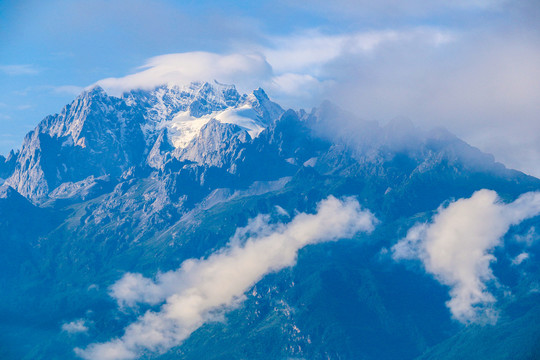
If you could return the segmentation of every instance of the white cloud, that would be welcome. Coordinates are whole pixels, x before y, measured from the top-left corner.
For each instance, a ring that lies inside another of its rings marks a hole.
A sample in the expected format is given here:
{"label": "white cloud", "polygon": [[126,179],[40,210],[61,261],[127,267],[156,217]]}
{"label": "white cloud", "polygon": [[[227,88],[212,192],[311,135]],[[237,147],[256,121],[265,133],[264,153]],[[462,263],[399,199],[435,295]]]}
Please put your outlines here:
{"label": "white cloud", "polygon": [[0,71],[3,72],[8,75],[34,75],[39,73],[39,71],[35,66],[27,64],[19,64],[15,65],[0,65]]}
{"label": "white cloud", "polygon": [[117,300],[120,307],[130,307],[140,303],[145,303],[153,305],[157,304],[174,292],[175,286],[178,280],[173,272],[158,274],[157,279],[157,283],[137,273],[126,273],[121,279],[111,286],[110,295]]}
{"label": "white cloud", "polygon": [[514,236],[514,239],[519,242],[525,243],[527,246],[531,246],[533,242],[537,241],[540,237],[540,235],[536,232],[536,228],[533,226],[531,227],[530,227],[526,234],[522,235],[518,235]]}
{"label": "white cloud", "polygon": [[[273,77],[263,83],[269,94],[282,104],[295,108],[301,107],[310,108],[319,104],[323,99],[328,98],[334,100],[345,99],[353,104],[362,103],[363,99],[351,99],[343,94],[342,85],[348,83],[347,67],[343,72],[339,64],[342,60],[358,57],[364,59],[373,59],[378,57],[378,53],[385,48],[399,46],[406,46],[419,43],[428,48],[436,48],[454,41],[456,35],[449,31],[435,28],[422,27],[400,30],[390,30],[367,31],[328,35],[316,30],[310,30],[289,36],[268,38],[269,46],[257,48],[267,59],[273,70]],[[356,83],[356,87],[362,86],[362,83]],[[348,96],[354,96],[354,90]],[[337,63],[336,70],[332,68]]]}
{"label": "white cloud", "polygon": [[163,352],[179,344],[204,323],[215,319],[224,311],[238,306],[244,298],[244,293],[264,276],[295,264],[298,250],[307,245],[353,237],[357,232],[372,232],[376,219],[370,212],[362,209],[357,201],[350,198],[342,200],[330,197],[320,203],[315,214],[299,213],[287,224],[270,224],[268,216],[258,216],[245,227],[238,230],[228,246],[205,259],[191,259],[184,261],[178,270],[159,274],[154,281],[137,274],[127,274],[111,287],[111,293],[122,306],[131,306],[137,303],[157,304],[165,301],[158,312],[148,311],[135,322],[127,327],[123,336],[102,344],[92,344],[83,350],[76,349],[77,354],[86,359],[134,359],[144,352]]}
{"label": "white cloud", "polygon": [[85,324],[85,320],[83,319],[79,319],[74,321],[67,323],[62,324],[62,330],[71,334],[76,333],[88,332],[88,328]]}
{"label": "white cloud", "polygon": [[275,76],[270,80],[263,84],[263,86],[268,93],[283,106],[296,108],[303,107],[310,108],[313,104],[313,98],[319,98],[331,81],[331,80],[322,81],[311,75],[307,74],[286,73],[284,74]]}
{"label": "white cloud", "polygon": [[446,303],[454,318],[463,323],[496,321],[497,313],[493,306],[496,300],[487,288],[488,281],[496,281],[489,264],[496,260],[491,251],[502,243],[502,238],[511,226],[517,224],[526,219],[540,214],[540,191],[523,194],[515,201],[509,204],[502,203],[495,192],[490,190],[481,190],[474,193],[471,198],[457,200],[446,207],[441,207],[429,224],[419,224],[411,228],[405,238],[401,240],[392,248],[394,259],[421,259],[427,273],[433,274],[438,281],[450,287],[450,300]]}
{"label": "white cloud", "polygon": [[493,153],[498,161],[533,175],[540,176],[540,167],[537,160],[540,153],[540,123],[537,118],[540,113],[540,103],[537,95],[540,91],[540,71],[537,65],[540,60],[540,44],[537,36],[505,28],[464,30],[448,34],[450,40],[437,44],[434,34],[431,42],[419,36],[408,41],[387,42],[368,55],[345,53],[326,64],[320,71],[319,76],[335,80],[326,90],[325,96],[365,119],[386,121],[396,117],[404,116],[425,127],[443,126],[484,151]]}
{"label": "white cloud", "polygon": [[518,255],[512,260],[512,264],[515,265],[520,265],[523,261],[527,260],[530,256],[528,253],[524,252]]}
{"label": "white cloud", "polygon": [[377,49],[391,44],[421,42],[434,47],[453,41],[454,35],[447,31],[425,27],[405,30],[389,30],[358,32],[346,34],[329,35],[313,30],[285,37],[267,37],[268,47],[243,43],[237,46],[237,51],[226,55],[207,52],[191,52],[163,55],[151,58],[133,74],[117,78],[109,78],[101,80],[96,83],[113,95],[119,95],[123,92],[136,88],[149,89],[164,84],[185,85],[193,81],[216,81],[235,84],[241,92],[248,92],[260,86],[264,87],[275,99],[287,106],[297,107],[301,106],[308,107],[314,106],[321,99],[323,92],[333,84],[332,76],[326,76],[324,69],[328,64],[341,58],[357,55],[371,56]]}
{"label": "white cloud", "polygon": [[435,28],[424,27],[404,30],[386,30],[358,32],[333,35],[327,35],[315,30],[291,36],[270,38],[271,46],[267,48],[261,49],[274,69],[277,73],[290,72],[308,73],[315,76],[320,76],[323,66],[332,61],[339,58],[354,55],[370,55],[379,48],[391,44],[414,42],[424,42],[435,46],[453,41],[454,35],[450,32]]}
{"label": "white cloud", "polygon": [[142,71],[120,78],[109,78],[98,81],[97,84],[113,94],[120,94],[125,91],[137,88],[148,89],[164,84],[185,85],[193,81],[211,81],[216,80],[223,83],[233,83],[239,87],[241,91],[248,91],[257,88],[261,83],[261,79],[270,78],[272,69],[261,54],[235,54],[223,55],[206,52],[188,52],[182,53],[163,55],[149,59],[145,65],[141,67]]}

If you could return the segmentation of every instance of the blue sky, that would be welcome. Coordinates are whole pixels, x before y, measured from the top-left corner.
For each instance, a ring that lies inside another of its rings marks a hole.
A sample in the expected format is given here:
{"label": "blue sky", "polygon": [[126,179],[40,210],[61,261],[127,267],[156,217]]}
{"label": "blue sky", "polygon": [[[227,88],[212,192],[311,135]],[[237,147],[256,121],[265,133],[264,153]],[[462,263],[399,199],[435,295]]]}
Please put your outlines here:
{"label": "blue sky", "polygon": [[25,134],[46,115],[58,112],[85,87],[99,82],[111,94],[135,87],[151,87],[162,81],[183,82],[195,77],[235,83],[244,92],[260,86],[284,106],[308,108],[327,98],[367,119],[387,121],[395,117],[407,117],[422,127],[444,126],[469,142],[495,155],[498,160],[532,174],[540,175],[540,68],[540,32],[537,23],[540,13],[537,1],[473,0],[421,0],[337,1],[307,0],[293,4],[289,1],[199,1],[85,0],[18,1],[2,0],[0,7],[0,155],[19,147]]}

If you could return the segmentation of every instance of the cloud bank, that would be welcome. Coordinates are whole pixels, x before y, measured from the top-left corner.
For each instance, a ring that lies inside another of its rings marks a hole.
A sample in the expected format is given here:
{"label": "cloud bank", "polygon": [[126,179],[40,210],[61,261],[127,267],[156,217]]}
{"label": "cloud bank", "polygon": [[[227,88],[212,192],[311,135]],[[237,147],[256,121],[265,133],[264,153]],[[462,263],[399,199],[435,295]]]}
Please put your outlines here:
{"label": "cloud bank", "polygon": [[176,271],[159,274],[155,280],[148,279],[139,274],[127,274],[111,287],[111,294],[121,306],[132,306],[138,303],[158,304],[165,302],[158,311],[149,311],[127,327],[123,336],[104,343],[93,344],[84,349],[76,349],[77,354],[86,359],[118,360],[135,358],[145,353],[164,352],[179,344],[204,323],[214,320],[225,311],[239,306],[244,298],[244,293],[265,275],[295,264],[299,249],[307,245],[353,237],[357,232],[371,232],[374,228],[376,220],[373,214],[366,210],[362,210],[358,202],[351,198],[340,200],[330,197],[319,203],[316,214],[299,213],[287,224],[269,224],[269,216],[258,216],[233,236],[228,246],[205,259],[191,259],[184,261]]}
{"label": "cloud bank", "polygon": [[398,242],[392,249],[394,260],[409,259],[420,259],[426,271],[431,274],[441,283],[450,287],[450,300],[446,303],[454,318],[463,323],[494,323],[498,317],[493,305],[497,299],[487,290],[487,282],[496,280],[490,267],[491,262],[496,260],[491,251],[502,243],[502,238],[512,225],[516,225],[526,219],[540,214],[540,192],[525,193],[512,203],[506,204],[502,203],[496,192],[486,189],[475,192],[470,198],[457,200],[446,207],[441,207],[429,223],[416,225],[409,230],[406,237]]}
{"label": "cloud bank", "polygon": [[309,107],[316,105],[320,101],[332,84],[333,74],[326,74],[324,67],[335,60],[352,56],[370,56],[381,47],[399,44],[420,42],[430,46],[439,46],[453,40],[453,36],[450,32],[428,27],[401,30],[381,30],[329,35],[316,30],[309,30],[289,36],[267,36],[267,46],[243,43],[234,47],[232,53],[224,54],[208,52],[190,52],[162,55],[151,58],[134,73],[123,77],[102,79],[96,83],[115,96],[133,89],[150,89],[163,84],[176,85],[185,85],[193,81],[216,81],[235,84],[242,92],[249,92],[261,86],[280,102],[292,107],[304,106]]}
{"label": "cloud bank", "polygon": [[537,118],[540,113],[540,103],[537,95],[540,91],[540,70],[537,65],[540,60],[540,43],[537,36],[505,29],[489,29],[455,33],[451,41],[436,46],[419,40],[395,43],[381,47],[370,56],[349,55],[340,57],[326,64],[323,69],[324,76],[335,80],[323,93],[339,104],[365,118],[385,121],[398,116],[410,117],[416,124],[426,127],[442,126],[483,150],[494,154],[499,162],[540,177],[540,167],[537,160],[540,153],[540,123]]}

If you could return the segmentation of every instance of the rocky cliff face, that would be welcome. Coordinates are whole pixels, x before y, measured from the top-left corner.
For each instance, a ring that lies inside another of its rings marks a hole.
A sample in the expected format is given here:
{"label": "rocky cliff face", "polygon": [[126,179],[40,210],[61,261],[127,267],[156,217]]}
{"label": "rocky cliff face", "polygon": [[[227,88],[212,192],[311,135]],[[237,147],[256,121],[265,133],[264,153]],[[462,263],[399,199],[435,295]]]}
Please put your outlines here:
{"label": "rocky cliff face", "polygon": [[63,183],[81,181],[89,176],[118,175],[132,166],[138,165],[142,161],[144,150],[144,139],[141,127],[145,119],[121,99],[109,97],[101,88],[97,87],[83,93],[72,103],[64,108],[61,113],[46,117],[32,132],[25,137],[21,150],[18,155],[13,175],[6,182],[25,196],[35,200],[46,198],[49,193]]}
{"label": "rocky cliff face", "polygon": [[[151,91],[134,91],[119,98],[108,96],[99,86],[84,92],[60,113],[45,118],[36,128],[25,137],[20,153],[2,161],[2,176],[10,175],[7,183],[23,195],[35,201],[42,201],[62,183],[81,181],[90,176],[98,177],[106,175],[117,177],[130,168],[143,166],[162,167],[168,155],[214,166],[220,163],[218,148],[225,148],[233,136],[244,143],[250,137],[248,133],[257,134],[276,119],[283,112],[278,105],[271,102],[262,90],[257,90],[253,94],[240,96],[234,87],[217,84],[194,83],[184,88],[163,86]],[[175,140],[181,144],[176,152],[173,144]],[[175,120],[179,114],[185,116]],[[219,121],[209,122],[217,117]],[[243,135],[235,134],[243,131]]]}

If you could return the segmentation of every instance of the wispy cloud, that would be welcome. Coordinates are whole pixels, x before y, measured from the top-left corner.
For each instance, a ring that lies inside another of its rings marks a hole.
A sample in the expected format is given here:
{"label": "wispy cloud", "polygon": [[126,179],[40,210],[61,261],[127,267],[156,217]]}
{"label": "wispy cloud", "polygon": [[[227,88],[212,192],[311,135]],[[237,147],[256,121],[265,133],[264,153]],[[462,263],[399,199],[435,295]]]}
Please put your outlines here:
{"label": "wispy cloud", "polygon": [[204,323],[216,320],[223,311],[239,306],[244,298],[244,293],[264,276],[295,264],[298,250],[307,245],[353,237],[358,232],[371,232],[374,228],[376,219],[368,210],[362,210],[358,202],[351,198],[343,200],[330,197],[320,203],[315,214],[299,213],[287,224],[271,224],[268,216],[259,216],[252,220],[246,228],[239,229],[227,247],[205,259],[191,259],[184,261],[178,270],[157,275],[156,280],[147,279],[139,274],[127,274],[111,288],[111,293],[121,306],[131,306],[137,303],[147,303],[153,305],[165,302],[157,312],[149,311],[126,328],[123,336],[102,344],[93,344],[85,349],[76,349],[77,354],[86,359],[100,359],[105,360],[134,359],[144,352],[163,352],[179,344]]}
{"label": "wispy cloud", "polygon": [[117,94],[136,88],[148,89],[165,84],[185,85],[193,81],[211,81],[215,80],[225,83],[235,83],[244,91],[254,89],[260,85],[260,80],[270,78],[272,69],[261,54],[235,54],[223,55],[206,52],[188,52],[183,53],[163,55],[149,59],[146,64],[141,67],[141,71],[121,78],[109,78],[98,81],[97,84],[103,87],[109,92]]}
{"label": "wispy cloud", "polygon": [[513,238],[518,242],[524,243],[528,246],[531,246],[533,242],[538,241],[536,240],[540,239],[540,234],[537,233],[536,228],[537,227],[532,226],[527,232],[526,234],[513,236],[515,237]]}
{"label": "wispy cloud", "polygon": [[85,321],[84,319],[79,319],[74,321],[62,324],[61,328],[63,329],[61,330],[71,334],[79,333],[83,333],[88,331],[88,327],[86,326]]}
{"label": "wispy cloud", "polygon": [[47,93],[55,95],[63,94],[74,95],[79,95],[84,89],[84,87],[75,85],[59,85],[61,86],[53,85],[33,85],[35,86],[30,86],[14,91],[13,93],[20,96],[28,96],[30,95]]}
{"label": "wispy cloud", "polygon": [[389,30],[367,31],[332,35],[324,34],[317,30],[309,30],[303,33],[287,36],[270,38],[271,46],[261,50],[277,73],[290,72],[308,73],[319,77],[323,67],[330,62],[342,57],[353,55],[371,55],[381,47],[393,44],[417,42],[422,42],[435,46],[444,44],[453,41],[455,35],[449,31],[436,28],[423,27],[401,30]]}
{"label": "wispy cloud", "polygon": [[[342,81],[349,78],[347,73],[353,75],[348,66],[342,67],[342,63],[352,59],[369,61],[379,57],[381,52],[396,47],[421,47],[432,50],[453,42],[457,35],[448,30],[431,27],[415,27],[404,29],[398,29],[375,30],[336,34],[326,34],[317,29],[313,29],[287,36],[269,37],[267,46],[258,48],[273,68],[273,78],[262,83],[276,99],[288,106],[299,106],[308,107],[315,106],[324,98],[337,99],[332,93],[339,93],[339,97],[346,99],[341,92],[342,86],[349,81]],[[356,89],[348,89],[352,94]]]}
{"label": "wispy cloud", "polygon": [[446,207],[441,207],[429,223],[416,225],[409,230],[406,237],[398,242],[392,249],[394,259],[420,259],[426,271],[434,276],[439,282],[450,287],[450,300],[446,303],[454,318],[463,323],[491,323],[497,321],[497,312],[493,305],[497,301],[488,289],[487,283],[496,280],[490,267],[491,262],[496,260],[491,251],[502,243],[502,238],[511,226],[517,224],[526,219],[540,214],[540,192],[525,193],[515,201],[508,204],[502,203],[496,192],[489,190],[481,190],[474,193],[471,198],[457,200]]}
{"label": "wispy cloud", "polygon": [[84,89],[84,87],[73,85],[61,85],[63,86],[58,86],[52,87],[54,92],[64,94],[79,95]]}
{"label": "wispy cloud", "polygon": [[525,252],[518,254],[513,260],[512,258],[512,264],[515,265],[519,265],[529,258],[530,257],[529,253]]}
{"label": "wispy cloud", "polygon": [[0,65],[0,71],[8,75],[34,75],[39,73],[40,72],[38,68],[32,65],[26,64],[19,64],[15,65]]}

